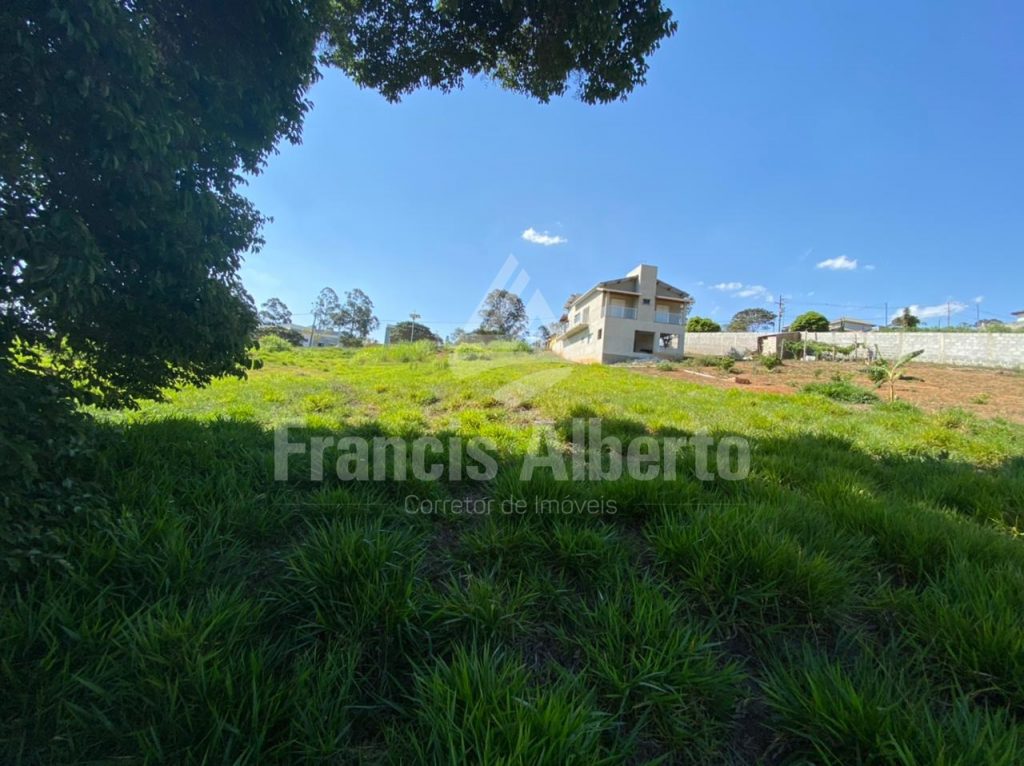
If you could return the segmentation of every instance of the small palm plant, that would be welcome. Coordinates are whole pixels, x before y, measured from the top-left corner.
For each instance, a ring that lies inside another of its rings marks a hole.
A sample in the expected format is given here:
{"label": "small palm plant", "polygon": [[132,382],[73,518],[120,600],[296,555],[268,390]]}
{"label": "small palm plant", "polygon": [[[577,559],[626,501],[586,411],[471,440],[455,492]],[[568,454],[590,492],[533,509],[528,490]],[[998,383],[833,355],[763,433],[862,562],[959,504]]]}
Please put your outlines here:
{"label": "small palm plant", "polygon": [[886,360],[876,345],[875,349],[876,353],[875,358],[868,370],[868,375],[878,388],[887,382],[889,387],[889,403],[895,402],[895,384],[902,376],[902,368],[912,360],[924,353],[924,349],[913,351],[895,360]]}

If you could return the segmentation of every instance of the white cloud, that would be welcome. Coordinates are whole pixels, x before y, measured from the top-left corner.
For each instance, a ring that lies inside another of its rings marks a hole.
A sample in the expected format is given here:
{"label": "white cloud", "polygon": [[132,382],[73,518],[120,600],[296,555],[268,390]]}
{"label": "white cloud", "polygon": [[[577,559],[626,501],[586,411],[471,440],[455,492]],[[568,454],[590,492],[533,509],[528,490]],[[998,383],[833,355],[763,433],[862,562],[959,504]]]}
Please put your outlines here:
{"label": "white cloud", "polygon": [[549,246],[563,244],[569,241],[565,238],[557,235],[550,235],[546,232],[539,232],[531,227],[522,232],[521,237],[525,241],[544,246]]}
{"label": "white cloud", "polygon": [[859,262],[855,259],[849,259],[846,255],[841,255],[835,258],[827,259],[817,263],[816,267],[819,269],[840,270],[855,270]]}
{"label": "white cloud", "polygon": [[[969,305],[959,301],[950,301],[949,303],[945,303],[928,306],[923,306],[916,304],[911,305],[908,307],[911,314],[922,320],[945,317],[949,314],[957,314],[963,312]],[[891,319],[894,319],[902,315],[904,308],[900,306],[892,315]]]}
{"label": "white cloud", "polygon": [[749,285],[734,294],[738,297],[756,297],[767,296],[770,300],[771,296],[766,287],[759,285]]}
{"label": "white cloud", "polygon": [[718,290],[730,293],[733,297],[744,298],[763,298],[766,302],[770,303],[774,302],[774,297],[764,285],[749,285],[739,282],[723,282],[712,286],[712,289]]}
{"label": "white cloud", "polygon": [[874,271],[876,267],[872,264],[868,264],[864,266],[864,269],[868,271]]}

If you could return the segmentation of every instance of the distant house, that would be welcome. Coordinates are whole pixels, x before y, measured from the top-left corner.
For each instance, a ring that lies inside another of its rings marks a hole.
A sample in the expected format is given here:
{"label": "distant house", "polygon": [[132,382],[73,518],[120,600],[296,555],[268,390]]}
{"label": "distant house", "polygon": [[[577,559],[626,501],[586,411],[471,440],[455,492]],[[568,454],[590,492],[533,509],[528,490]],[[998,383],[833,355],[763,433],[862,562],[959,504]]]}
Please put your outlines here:
{"label": "distant house", "polygon": [[340,333],[323,330],[318,330],[313,338],[313,342],[310,343],[312,328],[308,326],[293,324],[285,325],[290,329],[300,333],[304,337],[303,346],[327,347],[338,346],[340,342]]}
{"label": "distant house", "polygon": [[548,342],[550,349],[569,360],[608,363],[647,358],[679,359],[683,357],[685,325],[693,300],[688,293],[658,279],[658,268],[652,265],[640,265],[621,278],[600,282],[572,301],[568,307],[566,328]]}
{"label": "distant house", "polygon": [[1000,327],[1004,326],[1006,323],[1001,320],[992,318],[980,319],[975,323],[975,327],[981,329]]}
{"label": "distant house", "polygon": [[874,323],[846,317],[841,317],[830,322],[829,327],[829,331],[841,331],[868,332],[876,329],[878,326]]}
{"label": "distant house", "polygon": [[1016,322],[1024,322],[1024,310],[1012,312],[1012,316],[1016,317]]}

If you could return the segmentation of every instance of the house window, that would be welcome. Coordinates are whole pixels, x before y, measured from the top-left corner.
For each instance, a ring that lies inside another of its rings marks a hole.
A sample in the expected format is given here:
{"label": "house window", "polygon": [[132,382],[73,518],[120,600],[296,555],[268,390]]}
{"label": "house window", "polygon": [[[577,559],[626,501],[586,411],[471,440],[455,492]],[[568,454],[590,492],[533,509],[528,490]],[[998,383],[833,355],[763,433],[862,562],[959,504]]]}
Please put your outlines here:
{"label": "house window", "polygon": [[642,300],[642,304],[645,305],[650,305],[651,301],[649,298],[643,298]]}
{"label": "house window", "polygon": [[601,341],[603,334],[603,328],[599,328],[597,331],[597,339]]}
{"label": "house window", "polygon": [[672,333],[661,333],[659,336],[659,347],[663,350],[678,350],[679,346],[679,335]]}

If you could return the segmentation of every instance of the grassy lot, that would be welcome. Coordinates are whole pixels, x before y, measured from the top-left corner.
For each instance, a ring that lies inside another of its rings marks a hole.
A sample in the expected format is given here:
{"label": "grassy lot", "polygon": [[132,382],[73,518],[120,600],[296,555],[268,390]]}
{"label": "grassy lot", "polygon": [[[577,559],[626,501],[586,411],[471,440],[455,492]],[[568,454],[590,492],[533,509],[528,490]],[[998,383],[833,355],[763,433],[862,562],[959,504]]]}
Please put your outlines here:
{"label": "grassy lot", "polygon": [[[133,412],[98,414],[99,455],[88,467],[98,506],[77,519],[70,568],[52,568],[4,586],[0,633],[1,762],[156,762],[264,763],[285,761],[522,764],[800,762],[935,764],[1016,764],[1024,750],[1024,464],[1024,428],[953,409],[928,415],[906,405],[846,404],[813,394],[777,395],[714,388],[615,368],[575,366],[525,353],[468,349],[452,356],[412,347],[271,352],[246,381],[224,380]],[[752,448],[750,477],[742,481],[699,481],[685,449],[673,481],[555,482],[544,471],[523,482],[518,469],[539,428],[568,439],[573,417],[601,418],[604,435],[675,437],[701,432],[746,437]],[[307,435],[486,436],[496,445],[501,470],[491,482],[374,482],[310,481],[297,457],[288,481],[274,481],[273,427],[302,420]],[[434,500],[614,500],[615,513],[408,513],[408,495]]]}

